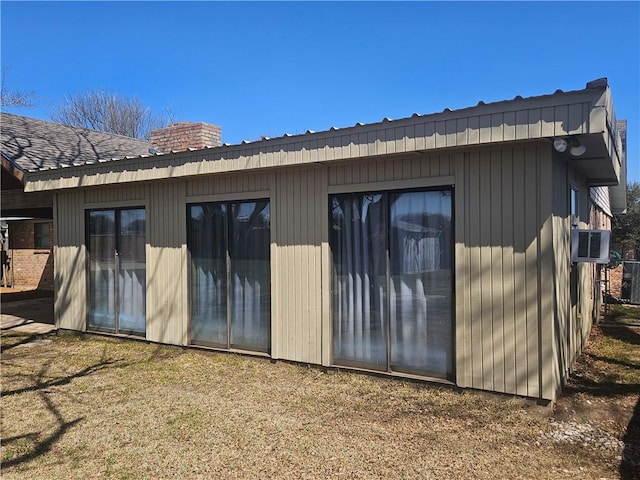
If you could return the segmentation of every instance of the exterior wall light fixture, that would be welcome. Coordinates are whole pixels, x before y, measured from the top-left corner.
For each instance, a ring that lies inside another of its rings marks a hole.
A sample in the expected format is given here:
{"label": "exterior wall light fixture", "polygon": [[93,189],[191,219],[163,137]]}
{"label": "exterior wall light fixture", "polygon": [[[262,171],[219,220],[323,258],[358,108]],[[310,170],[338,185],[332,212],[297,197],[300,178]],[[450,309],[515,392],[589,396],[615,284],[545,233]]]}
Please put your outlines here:
{"label": "exterior wall light fixture", "polygon": [[574,137],[570,137],[568,138],[554,138],[553,145],[555,150],[560,153],[564,153],[568,148],[570,154],[575,157],[582,156],[586,151],[586,147],[580,143],[578,139]]}

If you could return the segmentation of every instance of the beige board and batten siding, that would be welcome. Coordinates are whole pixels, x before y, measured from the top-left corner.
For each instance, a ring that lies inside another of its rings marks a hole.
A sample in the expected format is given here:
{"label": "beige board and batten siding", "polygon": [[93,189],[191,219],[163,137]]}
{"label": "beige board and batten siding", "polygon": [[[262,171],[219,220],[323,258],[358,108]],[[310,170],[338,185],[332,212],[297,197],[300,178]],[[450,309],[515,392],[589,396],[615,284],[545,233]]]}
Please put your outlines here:
{"label": "beige board and batten siding", "polygon": [[84,194],[83,198],[86,208],[114,208],[119,205],[132,206],[144,206],[146,198],[146,187],[138,185],[128,185],[124,186],[120,186],[116,189],[109,187],[95,187],[83,190]]}
{"label": "beige board and batten siding", "polygon": [[554,314],[554,331],[555,341],[553,347],[553,363],[552,367],[556,382],[560,382],[562,375],[567,373],[572,361],[576,345],[575,332],[577,331],[576,320],[572,314],[572,295],[571,290],[572,272],[570,235],[571,235],[571,175],[567,162],[555,157],[553,163],[553,237],[554,251],[553,268],[554,300],[556,307]]}
{"label": "beige board and batten siding", "polygon": [[547,176],[545,154],[550,154],[548,145],[539,144],[498,149],[480,149],[464,153],[464,159],[457,162],[456,181],[456,308],[458,333],[457,350],[457,383],[462,386],[534,397],[542,397],[544,360],[540,350],[543,315],[550,305],[542,305],[541,277],[544,273],[546,252],[542,251],[540,235],[547,226],[545,215],[540,204],[541,190],[551,188],[541,181]]}
{"label": "beige board and batten siding", "polygon": [[275,176],[275,186],[271,204],[273,249],[272,266],[274,283],[272,287],[272,357],[315,364],[322,364],[323,289],[322,284],[322,246],[326,233],[324,224],[328,223],[326,203],[327,169],[320,167],[278,171]]}
{"label": "beige board and batten siding", "polygon": [[146,216],[148,237],[147,242],[147,322],[146,337],[151,341],[181,345],[187,344],[186,259],[186,236],[185,183],[181,181],[167,181],[148,184],[148,204]]}
{"label": "beige board and batten siding", "polygon": [[189,203],[194,203],[194,197],[205,197],[213,195],[228,195],[268,191],[270,187],[270,174],[237,174],[235,175],[223,175],[196,177],[189,179],[186,183],[186,195]]}
{"label": "beige board and batten siding", "polygon": [[54,194],[54,279],[55,299],[54,304],[55,324],[59,328],[84,331],[86,327],[86,259],[85,236],[85,224],[83,192],[79,190]]}
{"label": "beige board and batten siding", "polygon": [[[570,363],[572,364],[584,347],[588,335],[591,330],[594,300],[595,274],[596,265],[592,263],[578,263],[573,265],[577,276],[577,299],[572,304],[571,315],[575,326],[573,347],[571,351]],[[569,173],[570,185],[577,187],[579,194],[579,216],[578,229],[590,229],[599,227],[591,224],[590,217],[591,204],[590,191],[590,186],[586,183],[586,179],[570,168]]]}
{"label": "beige board and batten siding", "polygon": [[[459,385],[536,397],[540,396],[540,301],[537,234],[540,214],[536,205],[540,175],[539,148],[549,151],[549,145],[545,144],[508,149],[476,148],[469,152],[447,152],[427,154],[410,154],[404,157],[370,159],[337,164],[326,167],[314,165],[297,169],[280,169],[272,175],[207,176],[195,179],[146,183],[148,236],[147,299],[147,339],[160,342],[183,345],[188,341],[188,307],[186,237],[186,204],[197,201],[243,198],[263,197],[265,190],[270,191],[272,218],[272,356],[276,358],[320,364],[330,364],[330,261],[328,245],[328,193],[427,186],[456,186],[456,372]],[[120,205],[131,201],[96,192],[93,200]],[[84,226],[75,238],[75,246],[84,244]],[[113,187],[113,193],[128,188]],[[74,298],[85,299],[86,295],[78,294]],[[58,196],[72,198],[65,193]]]}
{"label": "beige board and batten siding", "polygon": [[572,366],[583,349],[587,336],[591,329],[594,300],[593,296],[595,265],[588,263],[571,263],[571,233],[572,229],[571,192],[572,187],[578,191],[578,211],[580,218],[575,228],[598,228],[588,222],[590,190],[584,179],[571,168],[571,164],[554,154],[552,166],[553,178],[553,203],[552,207],[553,243],[553,256],[552,275],[554,311],[553,323],[552,364],[550,368],[556,388],[561,387],[562,381],[570,372]]}

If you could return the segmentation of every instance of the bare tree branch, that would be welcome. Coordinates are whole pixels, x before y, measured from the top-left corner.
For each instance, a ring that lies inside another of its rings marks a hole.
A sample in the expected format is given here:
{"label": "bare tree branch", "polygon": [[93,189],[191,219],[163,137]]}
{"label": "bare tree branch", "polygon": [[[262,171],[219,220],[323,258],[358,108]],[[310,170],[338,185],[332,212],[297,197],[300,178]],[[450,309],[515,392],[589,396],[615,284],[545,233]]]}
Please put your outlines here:
{"label": "bare tree branch", "polygon": [[56,107],[51,115],[51,120],[68,125],[96,130],[136,138],[149,139],[151,130],[166,126],[173,117],[169,112],[162,116],[153,114],[138,97],[124,97],[103,91],[88,91],[81,94],[65,96],[62,102]]}
{"label": "bare tree branch", "polygon": [[7,73],[10,69],[10,67],[3,67],[1,71],[0,80],[0,106],[14,108],[35,106],[39,99],[38,95],[34,91],[26,92],[12,91],[8,89],[5,84],[5,78]]}

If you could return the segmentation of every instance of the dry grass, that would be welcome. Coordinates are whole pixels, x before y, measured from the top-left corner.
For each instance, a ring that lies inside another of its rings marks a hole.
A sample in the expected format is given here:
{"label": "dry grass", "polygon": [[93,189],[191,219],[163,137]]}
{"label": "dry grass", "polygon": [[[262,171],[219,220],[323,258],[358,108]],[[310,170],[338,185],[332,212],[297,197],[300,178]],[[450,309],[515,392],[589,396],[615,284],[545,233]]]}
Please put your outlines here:
{"label": "dry grass", "polygon": [[622,304],[612,304],[608,306],[608,314],[604,317],[607,322],[627,324],[630,323],[640,323],[640,305]]}
{"label": "dry grass", "polygon": [[540,434],[550,430],[550,410],[514,399],[486,396],[429,385],[342,372],[324,373],[318,369],[229,354],[211,353],[95,336],[69,333],[40,337],[7,333],[3,335],[2,372],[2,478],[76,479],[237,478],[510,478],[562,479],[619,477],[620,453],[582,445],[561,444]]}
{"label": "dry grass", "polygon": [[593,328],[590,340],[565,390],[564,396],[559,399],[554,415],[555,419],[587,423],[622,440],[624,444],[621,461],[616,461],[621,479],[640,480],[640,327],[633,327],[625,325],[608,325]]}

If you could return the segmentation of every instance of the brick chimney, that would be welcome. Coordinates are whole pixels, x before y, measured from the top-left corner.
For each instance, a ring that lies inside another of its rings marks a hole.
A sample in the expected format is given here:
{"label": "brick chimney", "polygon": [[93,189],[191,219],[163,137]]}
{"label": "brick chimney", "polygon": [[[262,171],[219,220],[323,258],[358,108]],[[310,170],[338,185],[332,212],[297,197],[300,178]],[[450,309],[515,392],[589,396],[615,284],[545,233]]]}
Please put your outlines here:
{"label": "brick chimney", "polygon": [[184,151],[190,148],[198,149],[206,147],[217,146],[221,146],[221,127],[203,122],[179,122],[151,132],[151,144],[162,153],[168,153],[172,151]]}

